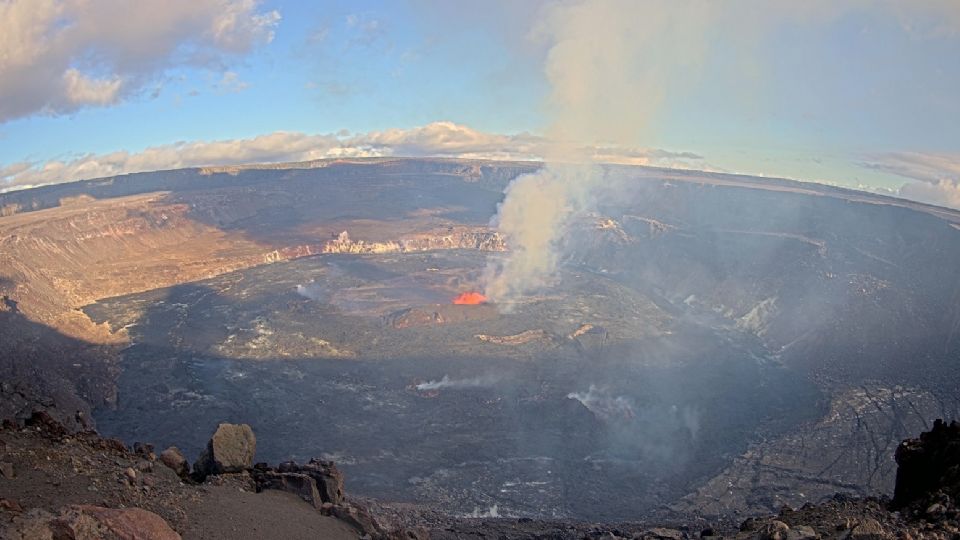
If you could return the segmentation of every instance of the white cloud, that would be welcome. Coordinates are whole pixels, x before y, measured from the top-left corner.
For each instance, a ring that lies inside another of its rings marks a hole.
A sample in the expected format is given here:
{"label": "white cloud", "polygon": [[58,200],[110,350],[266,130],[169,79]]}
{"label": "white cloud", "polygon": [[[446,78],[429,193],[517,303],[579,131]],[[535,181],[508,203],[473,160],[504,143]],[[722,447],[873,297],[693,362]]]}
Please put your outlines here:
{"label": "white cloud", "polygon": [[65,98],[69,103],[77,105],[107,105],[116,101],[122,86],[122,82],[117,76],[110,79],[93,79],[86,76],[77,70],[70,67],[63,75],[63,81],[65,85]]}
{"label": "white cloud", "polygon": [[[0,191],[39,185],[118,175],[135,172],[205,166],[297,161],[332,158],[394,156],[425,156],[533,160],[541,158],[549,145],[543,138],[525,133],[510,135],[483,132],[448,120],[408,129],[391,129],[360,134],[309,134],[294,132],[275,132],[246,139],[183,142],[151,147],[139,152],[118,151],[105,154],[87,154],[68,160],[57,160],[41,163],[18,162],[0,168]],[[606,146],[601,148],[587,148],[584,152],[600,156],[607,162],[668,166],[683,168],[703,168],[707,166],[699,155],[683,152],[671,152],[663,150]]]}
{"label": "white cloud", "polygon": [[870,155],[863,166],[897,175],[903,177],[930,183],[935,183],[948,178],[960,178],[960,155],[913,152],[891,152],[879,154]]}
{"label": "white cloud", "polygon": [[111,104],[138,92],[171,68],[188,65],[206,67],[222,71],[233,57],[247,53],[257,46],[271,41],[280,16],[277,11],[259,11],[255,0],[76,0],[9,0],[0,3],[0,101],[0,122],[37,113],[56,114],[68,113],[85,106]]}
{"label": "white cloud", "polygon": [[937,205],[960,209],[960,181],[943,179],[935,183],[915,182],[903,185],[899,191],[900,196],[910,199]]}
{"label": "white cloud", "polygon": [[960,209],[960,155],[913,152],[891,152],[868,156],[863,166],[913,180],[900,187],[898,194],[903,197],[932,204]]}

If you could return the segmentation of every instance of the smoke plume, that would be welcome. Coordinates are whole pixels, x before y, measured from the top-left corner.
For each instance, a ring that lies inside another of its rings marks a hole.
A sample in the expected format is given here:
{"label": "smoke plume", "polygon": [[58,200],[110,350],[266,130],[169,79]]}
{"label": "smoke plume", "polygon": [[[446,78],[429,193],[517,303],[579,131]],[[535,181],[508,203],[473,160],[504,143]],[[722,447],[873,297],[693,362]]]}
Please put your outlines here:
{"label": "smoke plume", "polygon": [[[585,145],[631,146],[638,141],[662,96],[665,68],[696,57],[702,40],[686,40],[669,54],[650,57],[642,54],[653,39],[680,22],[685,26],[684,36],[695,36],[697,18],[680,20],[677,9],[648,9],[649,13],[637,13],[639,3],[617,0],[585,0],[548,6],[532,36],[549,44],[544,71],[552,89],[547,106],[553,122],[548,131],[548,138],[552,143],[545,156],[546,165],[538,172],[520,177],[508,186],[493,223],[507,239],[510,251],[506,258],[491,259],[486,272],[486,296],[505,306],[552,283],[563,252],[563,239],[571,221],[578,214],[591,211],[598,191],[603,187],[603,174],[590,153],[582,151]],[[709,12],[711,5],[704,2],[703,13]]]}

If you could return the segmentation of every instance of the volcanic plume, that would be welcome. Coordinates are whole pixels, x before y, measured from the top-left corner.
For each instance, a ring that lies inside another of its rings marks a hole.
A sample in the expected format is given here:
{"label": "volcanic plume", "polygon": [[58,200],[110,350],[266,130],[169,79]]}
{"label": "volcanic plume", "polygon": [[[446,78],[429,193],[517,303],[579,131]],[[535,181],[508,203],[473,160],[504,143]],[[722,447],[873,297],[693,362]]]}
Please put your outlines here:
{"label": "volcanic plume", "polygon": [[452,304],[459,304],[472,305],[483,304],[487,302],[487,297],[478,292],[472,291],[462,293],[453,299]]}

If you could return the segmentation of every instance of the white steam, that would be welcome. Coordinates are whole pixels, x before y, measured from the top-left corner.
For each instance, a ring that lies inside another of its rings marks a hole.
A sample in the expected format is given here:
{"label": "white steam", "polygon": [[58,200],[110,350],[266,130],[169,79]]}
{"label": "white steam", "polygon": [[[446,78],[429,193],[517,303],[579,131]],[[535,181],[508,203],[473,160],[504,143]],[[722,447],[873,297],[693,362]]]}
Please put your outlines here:
{"label": "white steam", "polygon": [[499,381],[498,377],[491,375],[460,379],[451,379],[446,374],[439,380],[434,380],[418,384],[414,387],[419,391],[426,391],[444,389],[457,389],[487,387],[492,386]]}
{"label": "white steam", "polygon": [[465,518],[481,519],[482,518],[497,518],[501,517],[498,506],[499,505],[495,504],[485,511],[480,509],[480,507],[474,507],[474,510],[470,513],[463,516]]}
{"label": "white steam", "polygon": [[572,392],[567,395],[567,399],[573,399],[578,401],[591,412],[598,417],[605,420],[626,419],[631,419],[636,417],[636,410],[633,400],[624,396],[612,396],[594,385],[591,384],[587,392]]}
{"label": "white steam", "polygon": [[506,188],[504,200],[499,207],[493,223],[504,236],[511,251],[505,258],[490,259],[485,276],[485,295],[493,301],[504,305],[527,293],[549,286],[553,280],[562,250],[562,241],[573,216],[589,208],[589,193],[582,192],[596,172],[591,165],[564,165],[548,164],[545,168],[535,173],[518,177]]}
{"label": "white steam", "polygon": [[[605,188],[600,168],[593,164],[594,155],[583,151],[584,145],[630,146],[637,143],[664,91],[662,80],[666,66],[696,58],[703,39],[691,39],[664,54],[650,55],[647,49],[657,37],[673,31],[679,22],[683,28],[698,25],[696,20],[679,20],[682,13],[666,4],[649,7],[644,3],[622,0],[583,0],[547,6],[534,36],[549,43],[544,72],[551,85],[549,109],[553,119],[548,138],[553,144],[544,157],[548,165],[536,173],[517,178],[505,191],[505,198],[493,222],[505,237],[510,250],[505,259],[491,259],[486,272],[486,296],[504,306],[553,283],[563,252],[563,237],[576,214],[592,211],[597,194]],[[684,36],[697,36],[695,31],[683,31]],[[712,3],[700,6],[709,12]]]}
{"label": "white steam", "polygon": [[329,295],[323,286],[313,282],[309,282],[309,283],[297,285],[296,292],[300,295],[311,300],[318,301],[328,301]]}

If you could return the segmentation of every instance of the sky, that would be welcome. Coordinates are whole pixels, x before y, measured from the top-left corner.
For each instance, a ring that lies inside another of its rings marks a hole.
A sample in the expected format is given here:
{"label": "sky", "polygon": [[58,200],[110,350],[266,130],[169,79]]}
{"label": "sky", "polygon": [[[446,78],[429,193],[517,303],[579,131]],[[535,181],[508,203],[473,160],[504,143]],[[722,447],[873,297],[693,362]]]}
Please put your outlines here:
{"label": "sky", "polygon": [[193,166],[360,156],[435,156],[550,160],[573,153],[585,159],[794,178],[882,192],[960,209],[960,0],[865,1],[655,0],[400,1],[110,0],[0,0],[0,190],[141,171]]}

